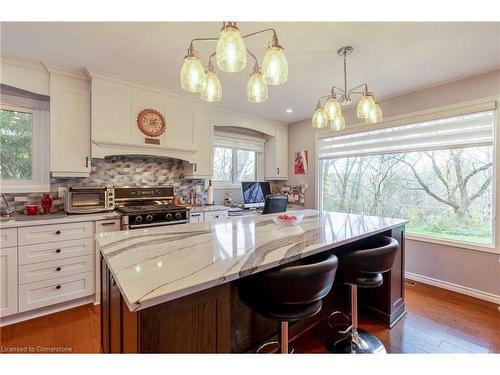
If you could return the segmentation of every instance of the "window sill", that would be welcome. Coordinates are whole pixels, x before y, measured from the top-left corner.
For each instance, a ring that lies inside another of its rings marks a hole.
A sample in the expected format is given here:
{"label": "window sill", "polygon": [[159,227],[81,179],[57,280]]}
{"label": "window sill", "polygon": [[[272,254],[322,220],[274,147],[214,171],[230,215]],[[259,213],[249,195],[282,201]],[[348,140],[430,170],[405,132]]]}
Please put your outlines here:
{"label": "window sill", "polygon": [[498,254],[500,253],[500,251],[493,246],[495,245],[479,245],[471,243],[452,240],[420,235],[406,233],[404,238],[411,240],[430,243],[446,246],[455,247],[463,249],[471,250],[489,253]]}
{"label": "window sill", "polygon": [[27,184],[21,185],[8,185],[2,184],[1,187],[1,193],[46,193],[50,192],[50,184],[34,185]]}

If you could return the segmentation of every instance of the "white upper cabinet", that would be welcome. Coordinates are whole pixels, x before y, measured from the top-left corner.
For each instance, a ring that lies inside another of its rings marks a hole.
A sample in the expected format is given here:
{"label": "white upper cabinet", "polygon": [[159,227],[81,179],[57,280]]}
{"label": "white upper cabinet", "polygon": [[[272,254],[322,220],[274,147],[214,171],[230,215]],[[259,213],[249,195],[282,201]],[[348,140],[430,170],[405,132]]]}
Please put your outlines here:
{"label": "white upper cabinet", "polygon": [[[161,90],[93,72],[89,72],[91,77],[92,105],[91,119],[92,149],[92,156],[100,158],[110,155],[128,154],[161,156],[193,161],[198,147],[196,136],[203,140],[208,139],[208,127],[203,135],[196,133],[205,129],[195,129],[196,110],[186,101],[168,94]],[[161,113],[165,119],[166,125],[165,132],[157,137],[150,137],[142,133],[137,124],[137,116],[143,109],[153,109]]]}
{"label": "white upper cabinet", "polygon": [[213,133],[214,129],[212,120],[207,113],[201,112],[195,115],[194,128],[194,140],[197,147],[196,153],[193,156],[192,162],[187,164],[184,171],[184,175],[186,178],[211,179],[213,172]]}
{"label": "white upper cabinet", "polygon": [[80,76],[76,74],[68,74],[48,68],[50,75],[50,170],[53,177],[87,177],[90,172],[90,90],[88,81],[84,75]]}
{"label": "white upper cabinet", "polygon": [[265,144],[265,165],[264,178],[267,180],[288,180],[288,129],[286,125],[275,125],[275,135],[268,138]]}

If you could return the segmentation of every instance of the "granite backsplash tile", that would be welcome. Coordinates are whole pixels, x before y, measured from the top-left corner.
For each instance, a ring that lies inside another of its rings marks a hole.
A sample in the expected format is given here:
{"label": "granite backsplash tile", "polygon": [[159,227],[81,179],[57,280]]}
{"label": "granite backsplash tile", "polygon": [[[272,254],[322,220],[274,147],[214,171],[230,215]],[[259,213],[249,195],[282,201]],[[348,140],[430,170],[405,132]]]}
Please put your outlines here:
{"label": "granite backsplash tile", "polygon": [[[64,210],[63,198],[58,196],[58,188],[70,186],[152,186],[163,185],[174,186],[175,195],[183,196],[186,200],[189,195],[199,185],[201,189],[201,200],[206,200],[205,180],[184,178],[184,165],[183,160],[145,156],[115,156],[102,159],[92,159],[92,165],[89,177],[83,178],[51,178],[50,187],[50,194],[53,200],[52,212],[59,212]],[[5,195],[10,207],[15,209],[17,213],[22,213],[26,204],[40,204],[43,193],[6,193]]]}

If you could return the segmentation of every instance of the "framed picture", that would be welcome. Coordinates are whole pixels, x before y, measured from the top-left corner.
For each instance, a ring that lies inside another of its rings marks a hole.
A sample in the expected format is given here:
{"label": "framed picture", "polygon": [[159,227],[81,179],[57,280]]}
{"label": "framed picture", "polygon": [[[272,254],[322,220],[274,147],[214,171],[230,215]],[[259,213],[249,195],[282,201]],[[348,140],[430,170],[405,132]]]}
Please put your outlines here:
{"label": "framed picture", "polygon": [[294,169],[295,174],[307,174],[308,172],[308,152],[309,151],[305,150],[303,151],[295,152]]}

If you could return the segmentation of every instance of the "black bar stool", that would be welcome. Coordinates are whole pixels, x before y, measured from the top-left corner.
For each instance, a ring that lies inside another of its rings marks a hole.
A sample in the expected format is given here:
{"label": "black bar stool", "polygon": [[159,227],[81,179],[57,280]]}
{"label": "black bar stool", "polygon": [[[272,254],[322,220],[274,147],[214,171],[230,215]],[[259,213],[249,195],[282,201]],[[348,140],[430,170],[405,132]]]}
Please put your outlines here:
{"label": "black bar stool", "polygon": [[239,294],[241,301],[261,315],[269,319],[279,322],[278,342],[270,342],[263,345],[259,348],[258,352],[265,346],[273,343],[279,346],[281,353],[288,353],[288,324],[315,315],[322,309],[322,298],[328,294],[332,287],[339,260],[335,255],[327,253],[321,253],[279,268],[266,271],[242,279],[239,285]]}
{"label": "black bar stool", "polygon": [[[338,333],[345,334],[350,333],[350,340],[342,338],[333,344],[333,351],[341,353],[386,353],[385,348],[381,341],[375,336],[365,331],[358,328],[358,317],[357,312],[358,308],[357,293],[357,288],[375,288],[383,285],[383,278],[381,273],[388,271],[392,268],[396,254],[399,248],[399,243],[393,238],[385,236],[378,236],[378,237],[367,239],[365,243],[367,247],[357,250],[348,250],[336,253],[339,260],[339,268],[338,277],[344,283],[350,286],[351,302],[351,326]],[[330,315],[329,322],[338,315],[344,315],[341,311],[336,311]]]}

